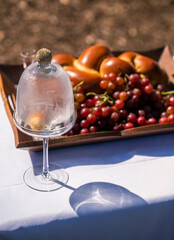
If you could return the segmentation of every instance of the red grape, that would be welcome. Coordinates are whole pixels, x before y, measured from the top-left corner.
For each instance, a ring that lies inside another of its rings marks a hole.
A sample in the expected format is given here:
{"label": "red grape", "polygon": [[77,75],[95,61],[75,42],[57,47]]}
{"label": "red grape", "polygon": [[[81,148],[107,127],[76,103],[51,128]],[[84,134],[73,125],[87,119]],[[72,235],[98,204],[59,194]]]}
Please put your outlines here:
{"label": "red grape", "polygon": [[97,106],[98,108],[98,106],[102,107],[106,106],[106,102],[102,102],[104,101],[100,99],[95,102],[95,106]]}
{"label": "red grape", "polygon": [[75,123],[74,128],[73,126],[73,131],[78,132],[80,131],[80,124],[79,123]]}
{"label": "red grape", "polygon": [[86,106],[84,102],[80,104],[81,109],[82,108],[86,108]]}
{"label": "red grape", "polygon": [[134,128],[134,124],[131,122],[127,122],[126,124],[125,122],[124,129],[129,129]]}
{"label": "red grape", "polygon": [[168,122],[174,122],[174,114],[172,114],[168,116]]}
{"label": "red grape", "polygon": [[102,111],[101,107],[94,107],[93,110],[93,114],[97,116],[101,116],[102,115]]}
{"label": "red grape", "polygon": [[90,124],[88,120],[84,119],[80,122],[81,129],[82,128],[88,128]]}
{"label": "red grape", "polygon": [[70,136],[74,135],[74,131],[71,129],[72,130],[68,131],[66,135],[69,136]]}
{"label": "red grape", "polygon": [[168,118],[164,116],[165,117],[161,117],[159,120],[159,123],[162,124],[164,124],[168,122]]}
{"label": "red grape", "polygon": [[96,116],[94,114],[90,113],[89,113],[87,117],[87,121],[92,124],[96,121]]}
{"label": "red grape", "polygon": [[101,79],[105,80],[108,80],[109,78],[109,74],[104,74],[103,78]]}
{"label": "red grape", "polygon": [[145,117],[141,116],[139,116],[137,120],[138,125],[142,126],[146,124],[146,120]]}
{"label": "red grape", "polygon": [[119,99],[120,91],[115,91],[113,94],[113,98],[115,99]]}
{"label": "red grape", "polygon": [[118,124],[116,123],[113,128],[114,131],[121,131],[122,129],[122,128],[121,124]]}
{"label": "red grape", "polygon": [[174,106],[174,96],[173,95],[171,96],[170,97],[168,101],[168,105],[173,106]]}
{"label": "red grape", "polygon": [[162,100],[163,97],[162,96],[158,90],[155,91],[158,96],[158,100]]}
{"label": "red grape", "polygon": [[81,116],[85,118],[87,117],[90,112],[89,108],[85,108],[87,107],[83,108],[82,108],[80,112]]}
{"label": "red grape", "polygon": [[121,100],[126,101],[128,98],[127,92],[126,91],[122,91],[121,93],[120,91],[119,97]]}
{"label": "red grape", "polygon": [[151,93],[150,96],[151,101],[155,102],[159,100],[158,95],[155,91]]}
{"label": "red grape", "polygon": [[108,77],[110,81],[115,81],[116,79],[116,74],[112,72],[110,73],[109,73]]}
{"label": "red grape", "polygon": [[116,105],[114,105],[110,107],[111,111],[111,113],[114,112],[118,112],[118,108],[116,107],[114,106]]}
{"label": "red grape", "polygon": [[93,99],[94,101],[95,102],[99,100],[99,96],[97,95],[95,95]]}
{"label": "red grape", "polygon": [[85,95],[82,93],[76,93],[75,96],[75,100],[80,103],[82,103],[85,99]]}
{"label": "red grape", "polygon": [[108,106],[104,107],[102,107],[101,111],[102,109],[102,117],[106,117],[110,115],[111,111],[110,107]]}
{"label": "red grape", "polygon": [[139,111],[138,109],[138,115],[141,116],[145,117],[145,115],[146,115],[144,110],[140,109]]}
{"label": "red grape", "polygon": [[140,79],[142,80],[140,81],[142,86],[145,86],[149,84],[150,82],[151,81],[147,78],[142,78],[144,79]]}
{"label": "red grape", "polygon": [[130,114],[127,116],[127,121],[133,123],[135,123],[137,121],[137,117],[136,114],[132,113],[128,113]]}
{"label": "red grape", "polygon": [[128,98],[130,98],[134,95],[133,94],[132,90],[128,90],[130,91],[127,91]]}
{"label": "red grape", "polygon": [[99,84],[100,86],[100,88],[105,89],[107,89],[108,85],[108,81],[106,80],[101,80]]}
{"label": "red grape", "polygon": [[113,112],[111,115],[111,119],[115,120],[113,121],[118,121],[119,117],[119,113],[117,112]]}
{"label": "red grape", "polygon": [[158,123],[157,122],[157,120],[156,119],[152,117],[153,118],[149,118],[148,121],[149,126],[150,125]]}
{"label": "red grape", "polygon": [[168,116],[167,112],[162,112],[161,115],[161,117],[168,117]]}
{"label": "red grape", "polygon": [[120,76],[116,77],[116,83],[119,85],[123,85],[124,83],[124,78]]}
{"label": "red grape", "polygon": [[89,130],[86,128],[82,128],[80,132],[80,134],[85,134],[89,133]]}
{"label": "red grape", "polygon": [[84,90],[83,86],[78,86],[76,90],[76,93],[83,93],[84,91]]}
{"label": "red grape", "polygon": [[95,92],[88,97],[84,91],[83,86],[76,87],[74,91],[75,104],[78,114],[76,123],[72,129],[72,130],[67,133],[67,136],[78,134],[83,134],[106,130],[120,131],[124,129],[129,129],[137,126],[141,126],[155,124],[158,122],[162,124],[169,122],[174,122],[174,94],[170,96],[160,93],[165,90],[165,86],[159,83],[155,89],[151,83],[149,78],[141,78],[138,73],[131,74],[129,77],[123,75],[119,76],[112,72],[111,73],[105,74],[99,84],[101,89],[105,90],[106,93],[99,94]]}
{"label": "red grape", "polygon": [[168,115],[173,114],[174,114],[174,106],[168,106],[166,110],[166,111]]}
{"label": "red grape", "polygon": [[135,103],[139,102],[139,96],[137,95],[133,95],[132,98],[133,103]]}
{"label": "red grape", "polygon": [[94,125],[90,126],[89,131],[92,132],[97,132],[98,131],[98,127],[96,126],[92,126]]}
{"label": "red grape", "polygon": [[114,82],[110,81],[108,83],[107,89],[111,90],[115,90],[116,86],[116,84]]}
{"label": "red grape", "polygon": [[115,102],[115,106],[119,109],[122,109],[124,106],[125,105],[123,100],[119,99],[118,98]]}
{"label": "red grape", "polygon": [[129,89],[133,89],[135,87],[135,83],[129,81],[128,84]]}
{"label": "red grape", "polygon": [[86,99],[85,104],[87,108],[90,108],[95,106],[95,101],[92,99]]}
{"label": "red grape", "polygon": [[81,104],[79,102],[75,101],[74,104],[76,110],[79,110],[81,108]]}
{"label": "red grape", "polygon": [[139,75],[135,73],[136,74],[131,74],[129,77],[129,81],[133,83],[136,83],[139,79]]}
{"label": "red grape", "polygon": [[126,119],[128,115],[128,111],[126,109],[123,109],[119,110],[119,112],[120,118],[125,119]]}
{"label": "red grape", "polygon": [[165,90],[165,86],[162,84],[158,84],[157,86],[157,90],[159,90],[161,92]]}
{"label": "red grape", "polygon": [[136,95],[140,96],[142,93],[140,89],[138,88],[134,88],[132,91],[134,95]]}
{"label": "red grape", "polygon": [[145,93],[150,94],[153,92],[153,88],[152,84],[149,83],[149,84],[144,87],[144,89]]}

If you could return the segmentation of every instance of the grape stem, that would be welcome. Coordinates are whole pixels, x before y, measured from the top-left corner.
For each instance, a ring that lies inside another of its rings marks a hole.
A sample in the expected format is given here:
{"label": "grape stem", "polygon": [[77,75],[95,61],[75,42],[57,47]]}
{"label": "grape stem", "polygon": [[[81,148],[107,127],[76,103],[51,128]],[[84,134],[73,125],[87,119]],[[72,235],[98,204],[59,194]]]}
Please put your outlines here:
{"label": "grape stem", "polygon": [[170,95],[174,94],[174,90],[171,91],[161,92],[161,95]]}
{"label": "grape stem", "polygon": [[94,92],[89,92],[85,95],[87,96],[92,95],[96,96],[98,95]]}
{"label": "grape stem", "polygon": [[76,92],[78,87],[83,85],[85,82],[83,81],[79,83],[73,88],[73,92],[75,93]]}
{"label": "grape stem", "polygon": [[[104,100],[102,102],[97,105],[99,106],[103,104],[103,103],[107,102],[111,104],[115,103],[114,102],[114,101],[107,93],[106,91],[105,93],[98,96],[100,98],[98,99]],[[93,92],[89,92],[86,94],[87,96],[92,95],[97,96],[97,94]]]}

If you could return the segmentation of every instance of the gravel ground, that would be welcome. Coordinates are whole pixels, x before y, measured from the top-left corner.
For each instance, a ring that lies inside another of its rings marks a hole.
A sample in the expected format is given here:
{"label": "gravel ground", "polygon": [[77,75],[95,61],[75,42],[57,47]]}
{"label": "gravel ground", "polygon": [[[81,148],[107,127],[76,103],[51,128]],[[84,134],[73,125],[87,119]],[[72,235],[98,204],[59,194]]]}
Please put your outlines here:
{"label": "gravel ground", "polygon": [[43,47],[49,48],[54,53],[66,53],[77,56],[87,47],[94,44],[105,44],[113,50],[136,50],[134,51],[145,50],[160,47],[164,45],[169,45],[174,52],[174,0],[149,0],[143,1],[139,0],[106,0],[49,0],[0,0],[0,14],[1,18],[0,27],[0,64],[12,64],[21,63],[19,52],[25,48],[34,48],[38,50]]}

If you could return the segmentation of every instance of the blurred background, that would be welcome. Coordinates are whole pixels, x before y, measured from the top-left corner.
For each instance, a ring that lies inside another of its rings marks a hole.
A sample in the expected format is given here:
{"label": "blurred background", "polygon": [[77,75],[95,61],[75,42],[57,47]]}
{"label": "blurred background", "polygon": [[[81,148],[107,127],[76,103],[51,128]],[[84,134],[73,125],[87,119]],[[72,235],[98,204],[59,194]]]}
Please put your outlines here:
{"label": "blurred background", "polygon": [[88,0],[0,0],[0,14],[1,18],[0,25],[0,64],[15,64],[21,63],[19,52],[25,48],[33,48],[38,49],[45,47],[51,50],[53,54],[60,53],[67,53],[78,57],[83,50],[93,44],[103,44],[107,46],[112,50],[133,50],[138,51],[143,50],[147,50],[160,47],[165,45],[169,45],[174,53],[174,0],[148,0],[144,1],[138,0]]}

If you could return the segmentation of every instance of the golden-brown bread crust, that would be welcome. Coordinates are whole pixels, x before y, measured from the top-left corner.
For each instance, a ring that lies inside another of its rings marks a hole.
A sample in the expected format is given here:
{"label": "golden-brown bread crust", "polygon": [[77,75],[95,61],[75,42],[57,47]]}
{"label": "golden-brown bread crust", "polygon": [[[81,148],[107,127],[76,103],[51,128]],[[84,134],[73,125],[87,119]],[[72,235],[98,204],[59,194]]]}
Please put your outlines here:
{"label": "golden-brown bread crust", "polygon": [[149,71],[151,71],[156,68],[157,63],[152,59],[141,55],[137,55],[134,59],[134,64],[136,71],[136,72],[144,74]]}
{"label": "golden-brown bread crust", "polygon": [[150,79],[151,83],[155,86],[160,83],[162,83],[166,86],[168,83],[168,77],[166,73],[163,69],[161,69],[158,63],[154,60],[148,57],[142,55],[135,52],[125,52],[118,56],[118,58],[123,60],[131,64],[134,68],[137,73],[140,73],[144,75]]}
{"label": "golden-brown bread crust", "polygon": [[78,61],[78,65],[79,64],[90,69],[93,69],[98,70],[100,65],[103,60],[104,59],[111,56],[114,56],[112,52],[106,46],[102,45],[93,45],[85,50],[80,56],[77,61]]}
{"label": "golden-brown bread crust", "polygon": [[118,58],[127,62],[133,66],[135,68],[136,72],[144,74],[143,73],[150,71],[155,68],[155,67],[157,64],[153,59],[143,56],[135,52],[126,52],[122,53],[122,54],[118,56]]}
{"label": "golden-brown bread crust", "polygon": [[125,52],[118,56],[118,58],[124,61],[128,62],[133,65],[134,58],[136,57],[138,53],[132,51],[128,51],[126,52]]}
{"label": "golden-brown bread crust", "polygon": [[53,56],[52,60],[59,64],[60,65],[64,67],[65,66],[73,66],[73,64],[75,60],[75,58],[70,55],[66,54],[57,54]]}
{"label": "golden-brown bread crust", "polygon": [[71,81],[73,86],[74,86],[81,82],[84,82],[83,88],[86,89],[88,89],[94,87],[96,88],[96,84],[98,87],[98,83],[101,81],[101,77],[100,75],[97,71],[93,71],[93,73],[85,71],[82,71],[74,67],[70,66],[63,67],[66,71]]}
{"label": "golden-brown bread crust", "polygon": [[75,58],[67,54],[58,54],[53,56],[53,60],[64,67],[68,74],[71,80],[75,85],[83,81],[85,82],[84,87],[87,90],[99,87],[99,83],[102,78],[104,74],[113,72],[117,75],[121,72],[129,74],[133,72],[136,72],[144,75],[150,79],[151,83],[155,86],[159,83],[164,83],[162,84],[167,85],[168,81],[168,77],[164,70],[161,69],[157,62],[150,58],[142,55],[138,53],[132,51],[128,51],[123,53],[117,57],[114,57],[113,53],[106,46],[102,45],[93,45],[85,50],[77,60]]}
{"label": "golden-brown bread crust", "polygon": [[117,57],[111,57],[106,59],[101,63],[100,70],[99,72],[103,78],[104,74],[108,74],[112,72],[116,74],[117,75],[122,72],[123,73],[128,73],[126,74],[133,73],[135,70],[134,69],[129,63],[122,60]]}
{"label": "golden-brown bread crust", "polygon": [[64,66],[64,68],[67,72],[72,83],[76,85],[77,84],[83,81],[84,81],[84,89],[96,89],[96,86],[99,87],[99,83],[101,80],[101,76],[99,72],[98,71],[101,62],[107,57],[113,56],[112,52],[106,46],[100,45],[96,45],[90,47],[83,52],[78,59],[76,59],[71,56],[67,54],[58,54],[54,56],[53,55],[53,60],[62,66]]}

